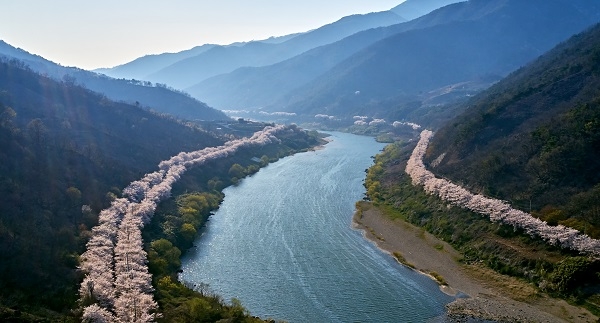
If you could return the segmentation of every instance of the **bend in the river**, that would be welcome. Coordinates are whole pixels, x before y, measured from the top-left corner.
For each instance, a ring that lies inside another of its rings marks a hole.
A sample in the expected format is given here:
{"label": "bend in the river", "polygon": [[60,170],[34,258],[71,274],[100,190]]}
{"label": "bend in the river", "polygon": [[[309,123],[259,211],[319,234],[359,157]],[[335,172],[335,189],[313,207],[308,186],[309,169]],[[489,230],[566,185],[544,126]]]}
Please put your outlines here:
{"label": "bend in the river", "polygon": [[227,299],[235,297],[254,315],[297,322],[420,322],[438,319],[444,314],[444,305],[453,299],[442,293],[434,281],[402,266],[363,237],[361,232],[353,229],[351,223],[356,201],[362,199],[365,190],[362,184],[366,170],[372,162],[371,157],[384,147],[371,138],[341,133],[332,133],[332,141],[324,149],[288,157],[268,166],[239,185],[225,189],[226,197],[219,210],[210,220],[196,243],[197,247],[191,250],[183,260],[182,280],[192,284],[208,283],[213,290]]}

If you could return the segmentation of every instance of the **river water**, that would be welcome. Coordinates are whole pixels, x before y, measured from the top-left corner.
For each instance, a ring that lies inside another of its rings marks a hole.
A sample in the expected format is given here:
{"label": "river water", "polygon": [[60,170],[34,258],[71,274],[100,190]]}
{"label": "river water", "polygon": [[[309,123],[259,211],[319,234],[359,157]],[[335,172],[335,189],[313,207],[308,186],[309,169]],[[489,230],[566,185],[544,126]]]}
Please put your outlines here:
{"label": "river water", "polygon": [[192,284],[207,283],[211,289],[226,299],[237,297],[252,315],[291,322],[434,322],[443,321],[444,305],[454,299],[440,292],[436,283],[424,276],[402,266],[363,237],[361,232],[352,228],[351,221],[356,202],[364,196],[365,189],[362,185],[366,170],[372,163],[371,157],[384,147],[371,138],[341,133],[332,133],[332,141],[321,150],[294,155],[267,166],[251,177],[244,179],[239,185],[225,189],[225,198],[219,210],[211,218],[195,245],[182,260],[183,267],[182,280]]}

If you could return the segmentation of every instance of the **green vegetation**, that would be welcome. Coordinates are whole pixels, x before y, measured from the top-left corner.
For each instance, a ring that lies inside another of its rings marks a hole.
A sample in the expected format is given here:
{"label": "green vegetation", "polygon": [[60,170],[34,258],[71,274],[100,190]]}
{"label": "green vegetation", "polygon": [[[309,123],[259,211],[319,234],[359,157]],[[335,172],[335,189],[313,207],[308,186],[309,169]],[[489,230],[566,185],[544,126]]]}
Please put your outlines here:
{"label": "green vegetation", "polygon": [[[529,212],[552,225],[560,224],[578,229],[594,238],[600,238],[600,106],[600,79],[598,75],[600,68],[600,25],[562,44],[533,63],[521,69],[472,100],[466,112],[438,131],[431,143],[425,161],[433,166],[433,171],[477,192],[508,201],[517,208]],[[438,164],[433,161],[443,155]]]}
{"label": "green vegetation", "polygon": [[[541,290],[577,302],[586,302],[586,306],[597,313],[600,311],[600,304],[594,302],[596,289],[600,283],[598,272],[600,268],[600,262],[581,257],[573,253],[550,246],[538,239],[534,239],[509,226],[491,222],[485,217],[447,204],[435,196],[427,195],[421,188],[413,186],[410,177],[403,171],[413,146],[402,143],[387,146],[382,153],[376,156],[374,166],[369,169],[365,183],[368,191],[368,196],[376,206],[392,217],[401,219],[421,227],[450,244],[463,254],[463,261],[467,264],[483,264],[499,273],[513,276],[531,283]],[[401,255],[393,255],[400,260]]]}
{"label": "green vegetation", "polygon": [[395,257],[398,262],[409,268],[414,269],[415,269],[415,266],[411,263],[407,261],[403,255],[399,252],[393,252],[393,256]]}
{"label": "green vegetation", "polygon": [[260,322],[260,320],[251,318],[238,300],[232,300],[229,305],[219,296],[211,292],[206,285],[192,286],[185,286],[177,280],[177,274],[181,265],[180,259],[182,252],[191,246],[198,230],[202,227],[208,218],[211,211],[217,208],[223,196],[219,193],[190,193],[181,195],[161,206],[161,210],[157,213],[149,227],[145,229],[145,238],[148,253],[149,269],[153,276],[153,284],[156,290],[155,294],[162,316],[158,321],[165,322],[214,322],[225,318],[233,322]]}
{"label": "green vegetation", "polygon": [[448,285],[445,279],[440,275],[436,272],[432,271],[428,274],[435,278],[439,285],[443,286],[447,286]]}
{"label": "green vegetation", "polygon": [[78,297],[78,284],[81,278],[77,270],[79,256],[84,250],[91,228],[97,223],[97,212],[109,205],[111,200],[120,195],[119,189],[155,168],[160,160],[166,159],[180,151],[190,151],[207,146],[220,145],[223,141],[194,126],[185,126],[174,119],[158,116],[133,105],[109,101],[105,97],[69,83],[60,83],[33,73],[17,62],[0,62],[0,314],[0,320],[13,319],[23,321],[32,320],[36,317],[66,320]]}
{"label": "green vegetation", "polygon": [[[213,211],[217,209],[224,196],[220,190],[226,186],[238,183],[241,179],[257,172],[260,168],[279,158],[311,147],[319,143],[319,138],[293,127],[289,133],[279,136],[283,143],[251,149],[240,149],[236,154],[225,159],[209,162],[202,166],[189,170],[173,188],[175,197],[161,203],[152,221],[144,230],[144,239],[148,253],[149,269],[153,276],[153,285],[156,289],[155,296],[162,314],[159,322],[214,322],[222,319],[234,322],[262,322],[262,320],[250,316],[238,300],[233,299],[228,303],[219,296],[210,291],[210,287],[202,283],[192,286],[186,286],[178,281],[177,276],[181,266],[180,259],[181,255],[192,246],[193,242]],[[261,158],[252,156],[263,154]]]}
{"label": "green vegetation", "polygon": [[[17,62],[0,62],[0,321],[78,321],[72,311],[77,305],[79,283],[83,277],[77,270],[80,254],[84,251],[99,211],[107,207],[113,199],[121,196],[120,188],[156,169],[158,163],[182,151],[194,151],[209,146],[217,146],[236,135],[247,135],[266,125],[255,123],[233,124],[230,133],[219,132],[223,137],[214,136],[221,124],[201,128],[191,123],[183,123],[171,117],[159,116],[136,106],[109,101],[106,97],[75,85],[71,82],[61,83],[34,73]],[[221,199],[220,190],[233,183],[227,172],[235,162],[244,168],[244,176],[255,172],[266,163],[316,145],[319,139],[291,126],[280,138],[284,142],[255,149],[241,149],[226,161],[213,162],[189,171],[174,190],[176,196],[189,192],[208,192],[199,195],[193,194],[174,202],[172,217],[166,217],[163,226],[168,234],[149,241],[147,251],[152,259],[169,259],[151,264],[154,271],[171,273],[179,267],[173,260],[177,254],[190,246],[206,215],[206,204],[213,210]],[[152,240],[166,239],[156,243],[151,251]],[[181,216],[176,203],[182,203]]]}

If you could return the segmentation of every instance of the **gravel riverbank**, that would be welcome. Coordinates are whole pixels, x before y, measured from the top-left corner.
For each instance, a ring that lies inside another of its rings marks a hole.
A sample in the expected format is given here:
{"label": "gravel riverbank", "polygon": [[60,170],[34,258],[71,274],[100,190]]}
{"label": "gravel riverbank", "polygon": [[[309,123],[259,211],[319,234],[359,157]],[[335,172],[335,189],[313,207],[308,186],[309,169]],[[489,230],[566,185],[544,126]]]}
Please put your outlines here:
{"label": "gravel riverbank", "polygon": [[386,216],[378,209],[369,203],[360,202],[361,209],[354,216],[353,225],[364,232],[365,237],[377,244],[379,248],[389,253],[401,262],[438,280],[441,289],[448,294],[458,297],[455,301],[447,305],[448,317],[451,322],[481,322],[486,321],[509,322],[597,322],[598,318],[585,309],[572,306],[562,300],[550,298],[537,292],[531,285],[513,278],[496,273],[482,266],[466,265],[460,263],[461,255],[448,244],[421,229],[403,221],[395,221]]}

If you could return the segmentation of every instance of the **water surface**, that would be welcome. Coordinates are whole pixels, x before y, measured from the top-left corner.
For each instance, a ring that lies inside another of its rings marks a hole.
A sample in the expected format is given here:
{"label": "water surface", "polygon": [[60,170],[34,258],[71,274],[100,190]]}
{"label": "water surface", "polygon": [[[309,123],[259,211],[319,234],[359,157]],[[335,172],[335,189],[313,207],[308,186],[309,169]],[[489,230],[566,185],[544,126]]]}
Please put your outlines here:
{"label": "water surface", "polygon": [[266,167],[252,177],[244,179],[239,185],[225,189],[225,198],[219,210],[210,220],[193,248],[182,261],[183,269],[180,279],[193,284],[208,283],[211,289],[227,299],[235,297],[254,315],[294,322],[423,322],[435,320],[444,313],[444,305],[453,299],[442,293],[432,280],[400,265],[389,256],[364,239],[361,232],[352,228],[351,220],[355,207],[355,202],[363,198],[365,190],[362,183],[373,156],[384,147],[371,138],[332,132],[331,141],[324,149],[288,157]]}

